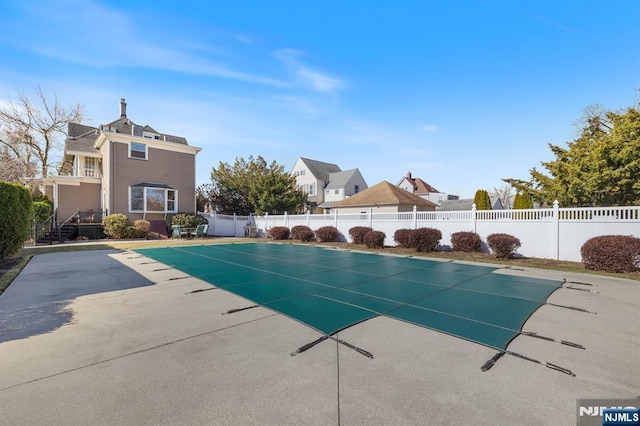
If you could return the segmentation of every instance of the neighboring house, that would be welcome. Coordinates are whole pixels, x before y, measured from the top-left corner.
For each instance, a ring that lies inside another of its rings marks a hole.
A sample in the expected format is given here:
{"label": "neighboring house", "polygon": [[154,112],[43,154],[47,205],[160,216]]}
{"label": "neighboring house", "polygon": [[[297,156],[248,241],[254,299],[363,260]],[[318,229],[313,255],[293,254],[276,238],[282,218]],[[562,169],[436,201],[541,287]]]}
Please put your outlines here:
{"label": "neighboring house", "polygon": [[[456,200],[445,200],[438,206],[437,211],[461,211],[466,210],[471,211],[474,203],[474,199],[460,199]],[[490,197],[491,204],[492,206],[492,210],[502,210],[504,209],[500,198],[496,197]]]}
{"label": "neighboring house", "polygon": [[318,205],[325,213],[329,213],[331,208],[338,202],[354,195],[368,188],[366,183],[359,170],[357,168],[349,170],[332,173],[329,174],[329,181],[324,189],[324,202]]}
{"label": "neighboring house", "polygon": [[338,165],[309,159],[301,157],[296,160],[292,169],[291,174],[295,176],[298,188],[302,189],[307,195],[307,209],[313,213],[321,213],[330,209],[333,203],[366,189],[367,185],[358,169],[354,169],[346,171],[342,171]]}
{"label": "neighboring house", "polygon": [[386,181],[383,181],[359,193],[334,204],[334,209],[341,213],[359,213],[368,212],[370,208],[374,213],[381,212],[408,212],[413,211],[414,205],[418,211],[432,211],[436,209],[437,205],[429,200],[422,198]]}
{"label": "neighboring house", "polygon": [[420,178],[413,178],[411,172],[407,172],[409,173],[398,182],[397,186],[405,190],[430,201],[436,204],[439,204],[446,200],[458,199],[458,196],[442,193],[432,186]]}
{"label": "neighboring house", "polygon": [[51,176],[44,182],[53,201],[58,223],[67,221],[79,212],[82,221],[97,221],[94,213],[101,218],[102,214],[124,213],[131,221],[139,219],[169,223],[174,212],[195,212],[195,178],[196,156],[201,148],[189,146],[185,138],[158,132],[153,127],[137,125],[126,116],[126,100],[120,99],[120,117],[112,122],[95,127],[69,122],[63,162],[58,176]]}

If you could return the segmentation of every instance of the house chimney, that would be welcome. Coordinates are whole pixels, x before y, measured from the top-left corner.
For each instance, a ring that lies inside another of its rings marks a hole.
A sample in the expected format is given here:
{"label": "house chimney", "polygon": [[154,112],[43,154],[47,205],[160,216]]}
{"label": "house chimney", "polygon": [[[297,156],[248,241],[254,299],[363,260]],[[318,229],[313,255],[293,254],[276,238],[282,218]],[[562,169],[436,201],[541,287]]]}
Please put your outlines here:
{"label": "house chimney", "polygon": [[406,177],[408,177],[406,178],[410,180],[412,179],[412,175],[410,171],[408,171]]}
{"label": "house chimney", "polygon": [[120,103],[120,116],[122,117],[126,117],[126,103],[125,98],[121,98]]}

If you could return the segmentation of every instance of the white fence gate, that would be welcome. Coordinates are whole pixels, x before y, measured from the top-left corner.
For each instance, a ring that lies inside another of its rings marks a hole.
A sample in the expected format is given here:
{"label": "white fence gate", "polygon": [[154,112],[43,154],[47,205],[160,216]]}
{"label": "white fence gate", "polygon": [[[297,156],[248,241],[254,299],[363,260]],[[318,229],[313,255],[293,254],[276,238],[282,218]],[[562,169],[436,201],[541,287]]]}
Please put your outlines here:
{"label": "white fence gate", "polygon": [[462,231],[477,232],[485,242],[488,235],[495,233],[507,233],[520,239],[521,247],[518,251],[523,256],[581,262],[580,247],[590,238],[602,235],[628,235],[640,238],[640,206],[585,208],[560,208],[556,202],[551,209],[499,210],[441,211],[390,213],[373,213],[370,208],[366,213],[340,214],[336,211],[330,214],[277,215],[249,216],[205,215],[209,220],[209,233],[218,236],[246,236],[246,224],[256,224],[259,236],[265,236],[269,229],[275,226],[285,226],[289,228],[298,225],[305,225],[315,230],[323,226],[333,225],[341,232],[343,241],[350,241],[348,230],[355,226],[367,226],[386,233],[385,245],[396,245],[393,237],[396,230],[405,228],[412,229],[427,227],[439,229],[442,233],[441,246],[451,246],[451,234]]}

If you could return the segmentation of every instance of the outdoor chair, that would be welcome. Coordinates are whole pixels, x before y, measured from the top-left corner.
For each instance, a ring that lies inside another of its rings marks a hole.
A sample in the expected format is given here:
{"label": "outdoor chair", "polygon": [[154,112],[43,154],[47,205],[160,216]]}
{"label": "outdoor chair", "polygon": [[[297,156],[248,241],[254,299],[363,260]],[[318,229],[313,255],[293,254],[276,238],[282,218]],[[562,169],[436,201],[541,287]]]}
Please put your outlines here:
{"label": "outdoor chair", "polygon": [[208,228],[208,224],[200,224],[202,225],[197,225],[196,230],[192,232],[191,231],[191,236],[197,238],[202,238],[206,236],[207,234]]}
{"label": "outdoor chair", "polygon": [[174,238],[182,238],[183,236],[187,236],[187,233],[183,231],[180,225],[173,225],[171,226],[172,232],[171,237]]}

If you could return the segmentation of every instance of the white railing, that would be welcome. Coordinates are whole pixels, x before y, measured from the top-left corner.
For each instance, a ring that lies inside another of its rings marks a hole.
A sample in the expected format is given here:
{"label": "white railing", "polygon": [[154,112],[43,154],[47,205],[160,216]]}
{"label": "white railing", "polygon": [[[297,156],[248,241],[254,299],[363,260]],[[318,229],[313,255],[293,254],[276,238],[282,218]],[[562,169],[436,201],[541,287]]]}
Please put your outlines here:
{"label": "white railing", "polygon": [[[285,226],[291,228],[296,225],[305,225],[314,230],[327,225],[335,226],[341,232],[343,241],[349,241],[349,228],[356,226],[369,226],[386,234],[385,245],[396,245],[393,237],[396,230],[404,228],[411,229],[426,227],[439,229],[442,233],[441,246],[451,246],[450,238],[452,233],[463,231],[477,232],[485,241],[488,235],[495,233],[507,233],[519,238],[522,245],[518,252],[524,256],[581,262],[580,248],[590,238],[601,235],[628,235],[640,237],[640,206],[589,208],[561,208],[555,203],[551,209],[500,210],[442,211],[386,213],[374,213],[371,209],[365,213],[346,213],[287,215],[270,215],[236,218],[237,222],[241,223],[240,230],[236,230],[236,235],[240,236],[244,235],[243,227],[250,220],[258,229],[258,235],[263,236],[274,226]],[[215,226],[220,226],[221,220]]]}

